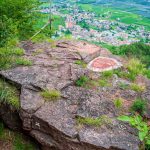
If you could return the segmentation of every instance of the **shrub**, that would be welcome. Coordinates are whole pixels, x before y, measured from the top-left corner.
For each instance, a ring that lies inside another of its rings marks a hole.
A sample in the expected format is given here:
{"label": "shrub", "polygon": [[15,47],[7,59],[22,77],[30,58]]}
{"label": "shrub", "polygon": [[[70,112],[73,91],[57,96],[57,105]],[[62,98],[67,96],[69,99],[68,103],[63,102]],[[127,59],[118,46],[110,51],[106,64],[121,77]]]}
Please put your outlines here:
{"label": "shrub", "polygon": [[122,121],[127,122],[132,126],[138,130],[138,136],[140,140],[142,143],[141,148],[139,149],[144,150],[146,150],[149,146],[150,148],[150,127],[149,127],[147,122],[143,121],[142,117],[139,115],[135,115],[137,116],[122,116],[118,117],[118,120]]}
{"label": "shrub", "polygon": [[142,92],[146,89],[145,88],[144,86],[140,86],[136,84],[132,83],[130,86],[131,90],[133,90],[137,92]]}
{"label": "shrub", "polygon": [[3,46],[7,44],[7,40],[8,42],[11,38],[15,38],[17,37],[20,39],[26,39],[30,37],[34,32],[34,27],[36,23],[34,20],[38,15],[39,14],[35,11],[34,11],[37,7],[38,9],[39,2],[36,0],[27,0],[29,1],[23,0],[20,1],[16,0],[2,0],[0,3],[1,16],[0,17],[0,30],[1,34],[0,39],[0,46]]}
{"label": "shrub", "polygon": [[41,92],[41,94],[45,99],[45,100],[49,101],[47,100],[55,101],[53,100],[58,100],[61,96],[61,95],[60,91],[58,91],[54,89],[52,90],[45,90]]}
{"label": "shrub", "polygon": [[77,80],[76,81],[76,85],[80,87],[84,87],[89,80],[90,79],[86,76],[82,76]]}
{"label": "shrub", "polygon": [[144,74],[143,73],[145,70],[145,65],[140,62],[140,60],[134,58],[130,60],[129,61],[127,65],[127,68],[129,72],[129,74],[133,75],[131,76],[136,76],[140,74]]}
{"label": "shrub", "polygon": [[149,72],[146,68],[144,64],[141,63],[141,61],[135,58],[133,58],[130,60],[129,61],[126,67],[127,67],[128,71],[127,77],[131,80],[134,81],[136,79],[137,75],[141,75],[139,74],[144,75],[148,77],[149,77]]}
{"label": "shrub", "polygon": [[146,110],[147,104],[145,100],[141,99],[136,99],[133,103],[131,107],[131,111],[136,112],[140,113],[139,114],[143,115]]}
{"label": "shrub", "polygon": [[148,69],[144,71],[143,74],[144,75],[149,79],[150,79],[150,69]]}
{"label": "shrub", "polygon": [[113,54],[122,55],[130,56],[131,57],[135,57],[139,59],[142,63],[146,64],[147,67],[150,66],[150,45],[145,44],[141,42],[136,42],[138,43],[134,43],[129,45],[123,45],[119,47],[116,47],[113,51],[112,49]]}
{"label": "shrub", "polygon": [[121,108],[123,105],[123,100],[120,98],[114,100],[114,104],[117,109]]}

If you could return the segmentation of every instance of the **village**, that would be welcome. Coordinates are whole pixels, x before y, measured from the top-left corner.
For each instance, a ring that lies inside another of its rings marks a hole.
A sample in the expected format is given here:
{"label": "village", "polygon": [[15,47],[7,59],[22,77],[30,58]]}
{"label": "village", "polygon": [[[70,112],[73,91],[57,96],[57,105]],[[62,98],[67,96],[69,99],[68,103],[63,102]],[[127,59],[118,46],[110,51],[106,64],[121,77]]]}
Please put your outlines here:
{"label": "village", "polygon": [[[111,45],[118,46],[126,44],[130,44],[136,42],[141,41],[145,43],[149,43],[150,41],[150,32],[145,30],[146,29],[142,26],[137,26],[133,24],[129,24],[121,23],[119,18],[116,20],[110,20],[108,19],[110,14],[112,13],[108,12],[105,18],[101,19],[100,20],[94,12],[88,12],[84,10],[83,10],[75,4],[74,5],[69,3],[60,2],[60,3],[53,4],[51,11],[54,15],[58,15],[64,18],[65,18],[65,26],[59,25],[59,31],[55,31],[57,32],[57,36],[63,36],[66,32],[71,34],[73,38],[80,39],[92,42],[103,43],[105,43]],[[42,14],[43,13],[49,13],[49,7],[45,7],[41,9]]]}

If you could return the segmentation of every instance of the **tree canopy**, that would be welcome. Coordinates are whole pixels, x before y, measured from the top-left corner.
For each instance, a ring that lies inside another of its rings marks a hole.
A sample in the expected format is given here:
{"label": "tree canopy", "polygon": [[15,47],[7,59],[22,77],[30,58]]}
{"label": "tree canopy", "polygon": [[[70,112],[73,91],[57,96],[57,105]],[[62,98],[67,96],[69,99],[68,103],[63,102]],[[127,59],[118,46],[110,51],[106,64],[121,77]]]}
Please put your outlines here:
{"label": "tree canopy", "polygon": [[0,46],[4,46],[7,42],[8,41],[13,38],[17,38],[22,40],[26,39],[32,35],[34,31],[34,26],[36,22],[36,19],[38,14],[36,10],[37,10],[39,4],[38,0],[1,0],[0,3],[1,16],[0,17]]}

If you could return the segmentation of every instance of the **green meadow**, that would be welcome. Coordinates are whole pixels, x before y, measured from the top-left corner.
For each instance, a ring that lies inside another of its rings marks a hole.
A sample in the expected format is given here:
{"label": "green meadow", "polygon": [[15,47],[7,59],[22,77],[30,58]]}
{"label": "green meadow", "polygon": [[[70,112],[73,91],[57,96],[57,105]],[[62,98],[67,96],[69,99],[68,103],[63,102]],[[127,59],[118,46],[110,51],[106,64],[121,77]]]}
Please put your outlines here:
{"label": "green meadow", "polygon": [[146,26],[144,27],[148,30],[150,30],[150,19],[144,17],[137,14],[132,13],[130,12],[124,11],[117,9],[109,7],[98,5],[100,6],[96,6],[91,4],[78,4],[82,9],[86,11],[94,12],[99,16],[103,16],[101,15],[107,16],[109,15],[110,17],[106,19],[113,20],[117,20],[119,17],[120,21],[120,22],[128,24],[132,24]]}

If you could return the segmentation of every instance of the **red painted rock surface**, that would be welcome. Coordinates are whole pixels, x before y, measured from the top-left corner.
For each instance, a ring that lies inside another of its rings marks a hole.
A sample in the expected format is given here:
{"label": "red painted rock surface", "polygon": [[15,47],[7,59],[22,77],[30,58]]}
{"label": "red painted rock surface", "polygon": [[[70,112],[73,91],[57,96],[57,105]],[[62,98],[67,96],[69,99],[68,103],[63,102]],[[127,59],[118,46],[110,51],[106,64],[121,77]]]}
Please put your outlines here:
{"label": "red painted rock surface", "polygon": [[92,70],[93,71],[100,72],[114,69],[118,68],[122,66],[122,64],[115,59],[111,58],[103,57],[99,57],[97,58],[96,58],[89,63],[88,65],[88,69]]}

